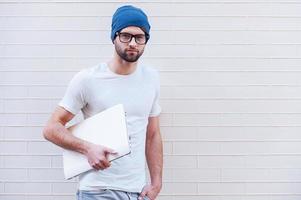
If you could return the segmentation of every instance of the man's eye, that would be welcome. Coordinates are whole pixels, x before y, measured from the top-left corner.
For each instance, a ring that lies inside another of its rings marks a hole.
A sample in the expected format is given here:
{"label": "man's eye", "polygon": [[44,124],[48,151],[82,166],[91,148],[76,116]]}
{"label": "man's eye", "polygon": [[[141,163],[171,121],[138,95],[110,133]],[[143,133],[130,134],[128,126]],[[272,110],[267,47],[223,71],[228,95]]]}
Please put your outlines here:
{"label": "man's eye", "polygon": [[136,38],[140,40],[144,39],[144,35],[137,35]]}
{"label": "man's eye", "polygon": [[126,34],[122,34],[121,36],[126,39],[129,39],[131,36],[132,35]]}

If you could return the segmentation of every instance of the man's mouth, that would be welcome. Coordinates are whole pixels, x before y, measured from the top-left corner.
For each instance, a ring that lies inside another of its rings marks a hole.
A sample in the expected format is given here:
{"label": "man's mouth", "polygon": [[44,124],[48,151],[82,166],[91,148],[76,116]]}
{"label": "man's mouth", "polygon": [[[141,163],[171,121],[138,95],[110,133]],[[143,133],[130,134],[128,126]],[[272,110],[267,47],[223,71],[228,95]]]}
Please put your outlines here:
{"label": "man's mouth", "polygon": [[126,50],[127,52],[132,53],[138,53],[138,51],[137,50],[133,50],[130,49]]}

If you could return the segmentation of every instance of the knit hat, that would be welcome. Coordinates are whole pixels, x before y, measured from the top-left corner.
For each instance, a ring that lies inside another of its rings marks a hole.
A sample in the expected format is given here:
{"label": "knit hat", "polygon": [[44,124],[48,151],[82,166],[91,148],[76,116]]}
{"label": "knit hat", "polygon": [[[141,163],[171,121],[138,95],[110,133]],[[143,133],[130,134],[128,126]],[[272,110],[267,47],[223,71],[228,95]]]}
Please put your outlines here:
{"label": "knit hat", "polygon": [[134,26],[139,27],[146,33],[147,37],[148,40],[149,38],[150,24],[149,24],[147,16],[141,9],[130,5],[126,5],[126,6],[119,7],[115,12],[112,18],[111,31],[111,38],[112,42],[113,42],[116,36],[116,32],[117,32],[129,26]]}

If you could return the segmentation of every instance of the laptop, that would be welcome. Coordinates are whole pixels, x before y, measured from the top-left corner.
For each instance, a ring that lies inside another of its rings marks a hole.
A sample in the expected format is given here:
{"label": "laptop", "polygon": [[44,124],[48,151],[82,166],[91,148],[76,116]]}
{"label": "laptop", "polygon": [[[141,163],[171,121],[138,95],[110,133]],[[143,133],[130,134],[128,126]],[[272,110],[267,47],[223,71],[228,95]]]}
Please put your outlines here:
{"label": "laptop", "polygon": [[[74,136],[90,142],[108,147],[116,151],[118,154],[109,154],[109,161],[114,161],[114,160],[124,156],[130,154],[130,150],[129,139],[127,131],[126,122],[126,118],[124,108],[122,104],[118,104],[103,111],[75,125],[68,128]],[[64,149],[63,154],[63,162],[65,179],[70,179],[77,176],[82,173],[86,172],[93,169],[88,162],[87,158],[83,154],[70,150]]]}

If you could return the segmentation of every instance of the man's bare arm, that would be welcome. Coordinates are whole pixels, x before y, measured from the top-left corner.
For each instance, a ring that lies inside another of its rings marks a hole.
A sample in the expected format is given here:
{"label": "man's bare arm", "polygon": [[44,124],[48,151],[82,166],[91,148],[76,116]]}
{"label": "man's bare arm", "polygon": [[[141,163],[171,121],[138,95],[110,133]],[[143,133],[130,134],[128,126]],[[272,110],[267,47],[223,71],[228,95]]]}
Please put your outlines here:
{"label": "man's bare arm", "polygon": [[163,148],[159,124],[159,117],[149,117],[146,139],[146,157],[148,166],[150,173],[151,183],[152,184],[145,187],[140,195],[140,197],[148,196],[151,199],[155,199],[159,193],[161,189],[162,185],[162,179],[163,157]]}
{"label": "man's bare arm", "polygon": [[61,107],[57,107],[47,123],[43,131],[43,134],[46,139],[63,148],[75,151],[83,154],[87,156],[89,164],[95,169],[105,169],[111,165],[107,159],[107,154],[112,153],[114,151],[108,148],[85,141],[74,136],[68,130],[65,126],[67,122],[68,122],[75,116],[70,112]]}
{"label": "man's bare arm", "polygon": [[63,148],[86,154],[88,145],[86,142],[73,136],[65,127],[66,123],[70,121],[74,116],[71,112],[68,111],[61,107],[57,107],[47,123],[43,131],[44,138]]}

